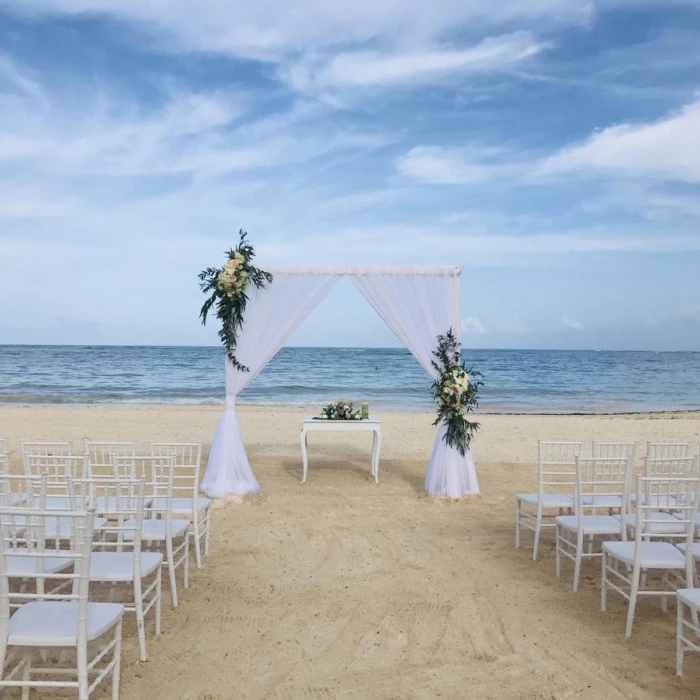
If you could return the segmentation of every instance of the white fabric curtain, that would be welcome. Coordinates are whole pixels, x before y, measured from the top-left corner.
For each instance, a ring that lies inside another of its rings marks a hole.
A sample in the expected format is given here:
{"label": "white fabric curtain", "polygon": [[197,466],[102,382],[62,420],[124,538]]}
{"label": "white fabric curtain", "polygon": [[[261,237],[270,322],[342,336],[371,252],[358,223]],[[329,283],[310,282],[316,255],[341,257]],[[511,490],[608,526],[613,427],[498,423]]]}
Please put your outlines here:
{"label": "white fabric curtain", "polygon": [[[431,364],[437,344],[437,336],[452,328],[459,339],[460,327],[459,278],[457,269],[447,271],[443,269],[432,274],[422,271],[416,274],[388,274],[382,270],[364,272],[352,275],[356,285],[377,312],[433,379],[437,379],[438,373]],[[432,495],[455,498],[480,492],[473,458],[470,452],[463,456],[444,442],[445,426],[440,426],[437,432],[425,483],[425,490]]]}
{"label": "white fabric curtain", "polygon": [[264,289],[251,291],[245,314],[244,323],[239,335],[235,354],[238,361],[249,368],[249,372],[238,372],[226,356],[226,406],[213,437],[207,468],[200,489],[210,497],[219,498],[234,494],[241,495],[256,493],[260,490],[247,457],[235,409],[235,398],[256,376],[283,345],[291,334],[334,285],[339,275],[327,272],[273,272],[273,282]]}

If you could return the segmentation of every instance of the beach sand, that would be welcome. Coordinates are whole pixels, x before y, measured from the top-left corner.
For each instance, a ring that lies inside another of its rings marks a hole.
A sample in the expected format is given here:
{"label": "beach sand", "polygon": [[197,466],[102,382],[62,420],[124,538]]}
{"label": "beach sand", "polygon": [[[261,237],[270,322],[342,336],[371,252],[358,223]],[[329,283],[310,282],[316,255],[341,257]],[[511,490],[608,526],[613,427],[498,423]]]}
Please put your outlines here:
{"label": "beach sand", "polygon": [[[251,461],[263,494],[219,503],[213,514],[212,552],[173,611],[164,585],[163,635],[156,639],[149,623],[149,662],[138,664],[133,626],[125,642],[122,669],[122,698],[285,698],[698,698],[700,658],[687,657],[685,677],[674,677],[675,609],[663,614],[657,601],[640,601],[632,640],[624,639],[625,600],[610,594],[607,614],[600,614],[599,562],[584,564],[581,591],[571,593],[571,568],[565,565],[563,578],[555,579],[552,534],[545,534],[539,562],[532,562],[529,536],[521,550],[513,549],[514,493],[536,489],[536,439],[623,441],[700,441],[700,414],[628,416],[484,416],[474,448],[482,495],[453,502],[430,499],[421,489],[434,435],[431,413],[382,413],[384,444],[378,485],[369,477],[369,435],[309,435],[310,481],[302,486],[298,436],[303,409],[242,406],[239,411]],[[19,439],[123,439],[204,440],[207,449],[221,410],[217,407],[84,408],[0,407],[0,435],[9,435],[17,468]]]}

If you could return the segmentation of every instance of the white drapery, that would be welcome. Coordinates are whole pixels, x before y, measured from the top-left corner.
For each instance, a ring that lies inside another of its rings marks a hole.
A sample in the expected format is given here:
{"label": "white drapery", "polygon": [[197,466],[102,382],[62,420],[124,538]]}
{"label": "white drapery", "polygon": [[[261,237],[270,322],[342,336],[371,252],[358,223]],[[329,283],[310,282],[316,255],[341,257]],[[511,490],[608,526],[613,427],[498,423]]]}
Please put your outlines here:
{"label": "white drapery", "polygon": [[[213,437],[207,469],[201,487],[208,496],[218,498],[233,494],[243,495],[260,491],[248,460],[235,410],[235,397],[251,382],[309,313],[328,292],[339,276],[351,276],[362,293],[432,378],[438,377],[431,363],[437,336],[451,328],[459,336],[460,318],[459,289],[459,269],[455,267],[332,267],[267,268],[274,276],[273,283],[264,289],[252,291],[236,347],[236,358],[251,371],[239,373],[226,358],[226,408]],[[478,483],[471,452],[464,457],[444,442],[445,426],[439,426],[425,482],[425,490],[430,494],[455,498],[478,492]]]}
{"label": "white drapery", "polygon": [[[433,352],[436,348],[437,337],[451,328],[459,340],[460,322],[459,279],[456,274],[429,275],[419,274],[386,275],[381,272],[372,271],[352,276],[355,284],[377,312],[433,379],[437,379],[440,373],[432,366]],[[444,441],[446,426],[440,425],[436,436],[432,454],[425,481],[425,491],[432,495],[455,498],[480,492],[473,458],[469,450],[464,456]]]}
{"label": "white drapery", "polygon": [[246,454],[241,431],[235,409],[235,398],[257,375],[286,341],[294,330],[329,291],[339,275],[306,273],[299,274],[279,272],[274,274],[274,282],[262,290],[251,290],[245,314],[245,321],[239,333],[235,354],[238,361],[249,368],[249,372],[238,371],[226,356],[226,407],[214,433],[207,467],[200,489],[210,497],[219,498],[234,494],[241,495],[256,493],[260,490]]}

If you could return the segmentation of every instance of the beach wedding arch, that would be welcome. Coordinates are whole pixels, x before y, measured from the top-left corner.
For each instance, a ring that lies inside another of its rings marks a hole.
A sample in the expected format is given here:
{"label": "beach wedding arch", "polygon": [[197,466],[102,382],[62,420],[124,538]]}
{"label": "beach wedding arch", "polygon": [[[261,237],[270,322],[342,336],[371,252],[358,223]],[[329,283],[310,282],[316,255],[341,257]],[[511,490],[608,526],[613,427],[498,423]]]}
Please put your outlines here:
{"label": "beach wedding arch", "polygon": [[433,393],[437,406],[435,423],[438,427],[425,479],[425,490],[431,495],[455,498],[480,492],[470,444],[479,423],[469,420],[469,414],[478,406],[479,374],[467,368],[461,359],[459,337],[460,321],[459,266],[267,266],[264,271],[252,265],[255,251],[242,230],[238,245],[226,253],[226,260],[221,268],[207,268],[199,274],[200,287],[208,296],[200,312],[200,318],[204,324],[214,306],[221,325],[219,336],[225,348],[226,404],[212,441],[207,468],[201,486],[203,492],[214,498],[255,493],[260,490],[247,456],[235,408],[236,398],[287,341],[291,334],[342,277],[349,277],[380,316],[433,380]]}

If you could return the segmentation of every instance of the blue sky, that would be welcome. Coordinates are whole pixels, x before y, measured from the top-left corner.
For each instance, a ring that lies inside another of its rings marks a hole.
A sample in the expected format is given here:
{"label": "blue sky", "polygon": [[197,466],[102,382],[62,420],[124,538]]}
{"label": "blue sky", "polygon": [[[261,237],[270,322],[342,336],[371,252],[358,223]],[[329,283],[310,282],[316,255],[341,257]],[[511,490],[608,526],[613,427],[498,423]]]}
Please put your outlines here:
{"label": "blue sky", "polygon": [[[431,0],[282,1],[0,0],[0,342],[214,344],[216,327],[200,328],[197,271],[218,263],[242,226],[251,233],[262,263],[461,264],[463,343],[470,347],[700,349],[700,2],[639,0]],[[315,345],[391,345],[394,339],[349,283],[341,283],[300,329],[292,342]]]}

